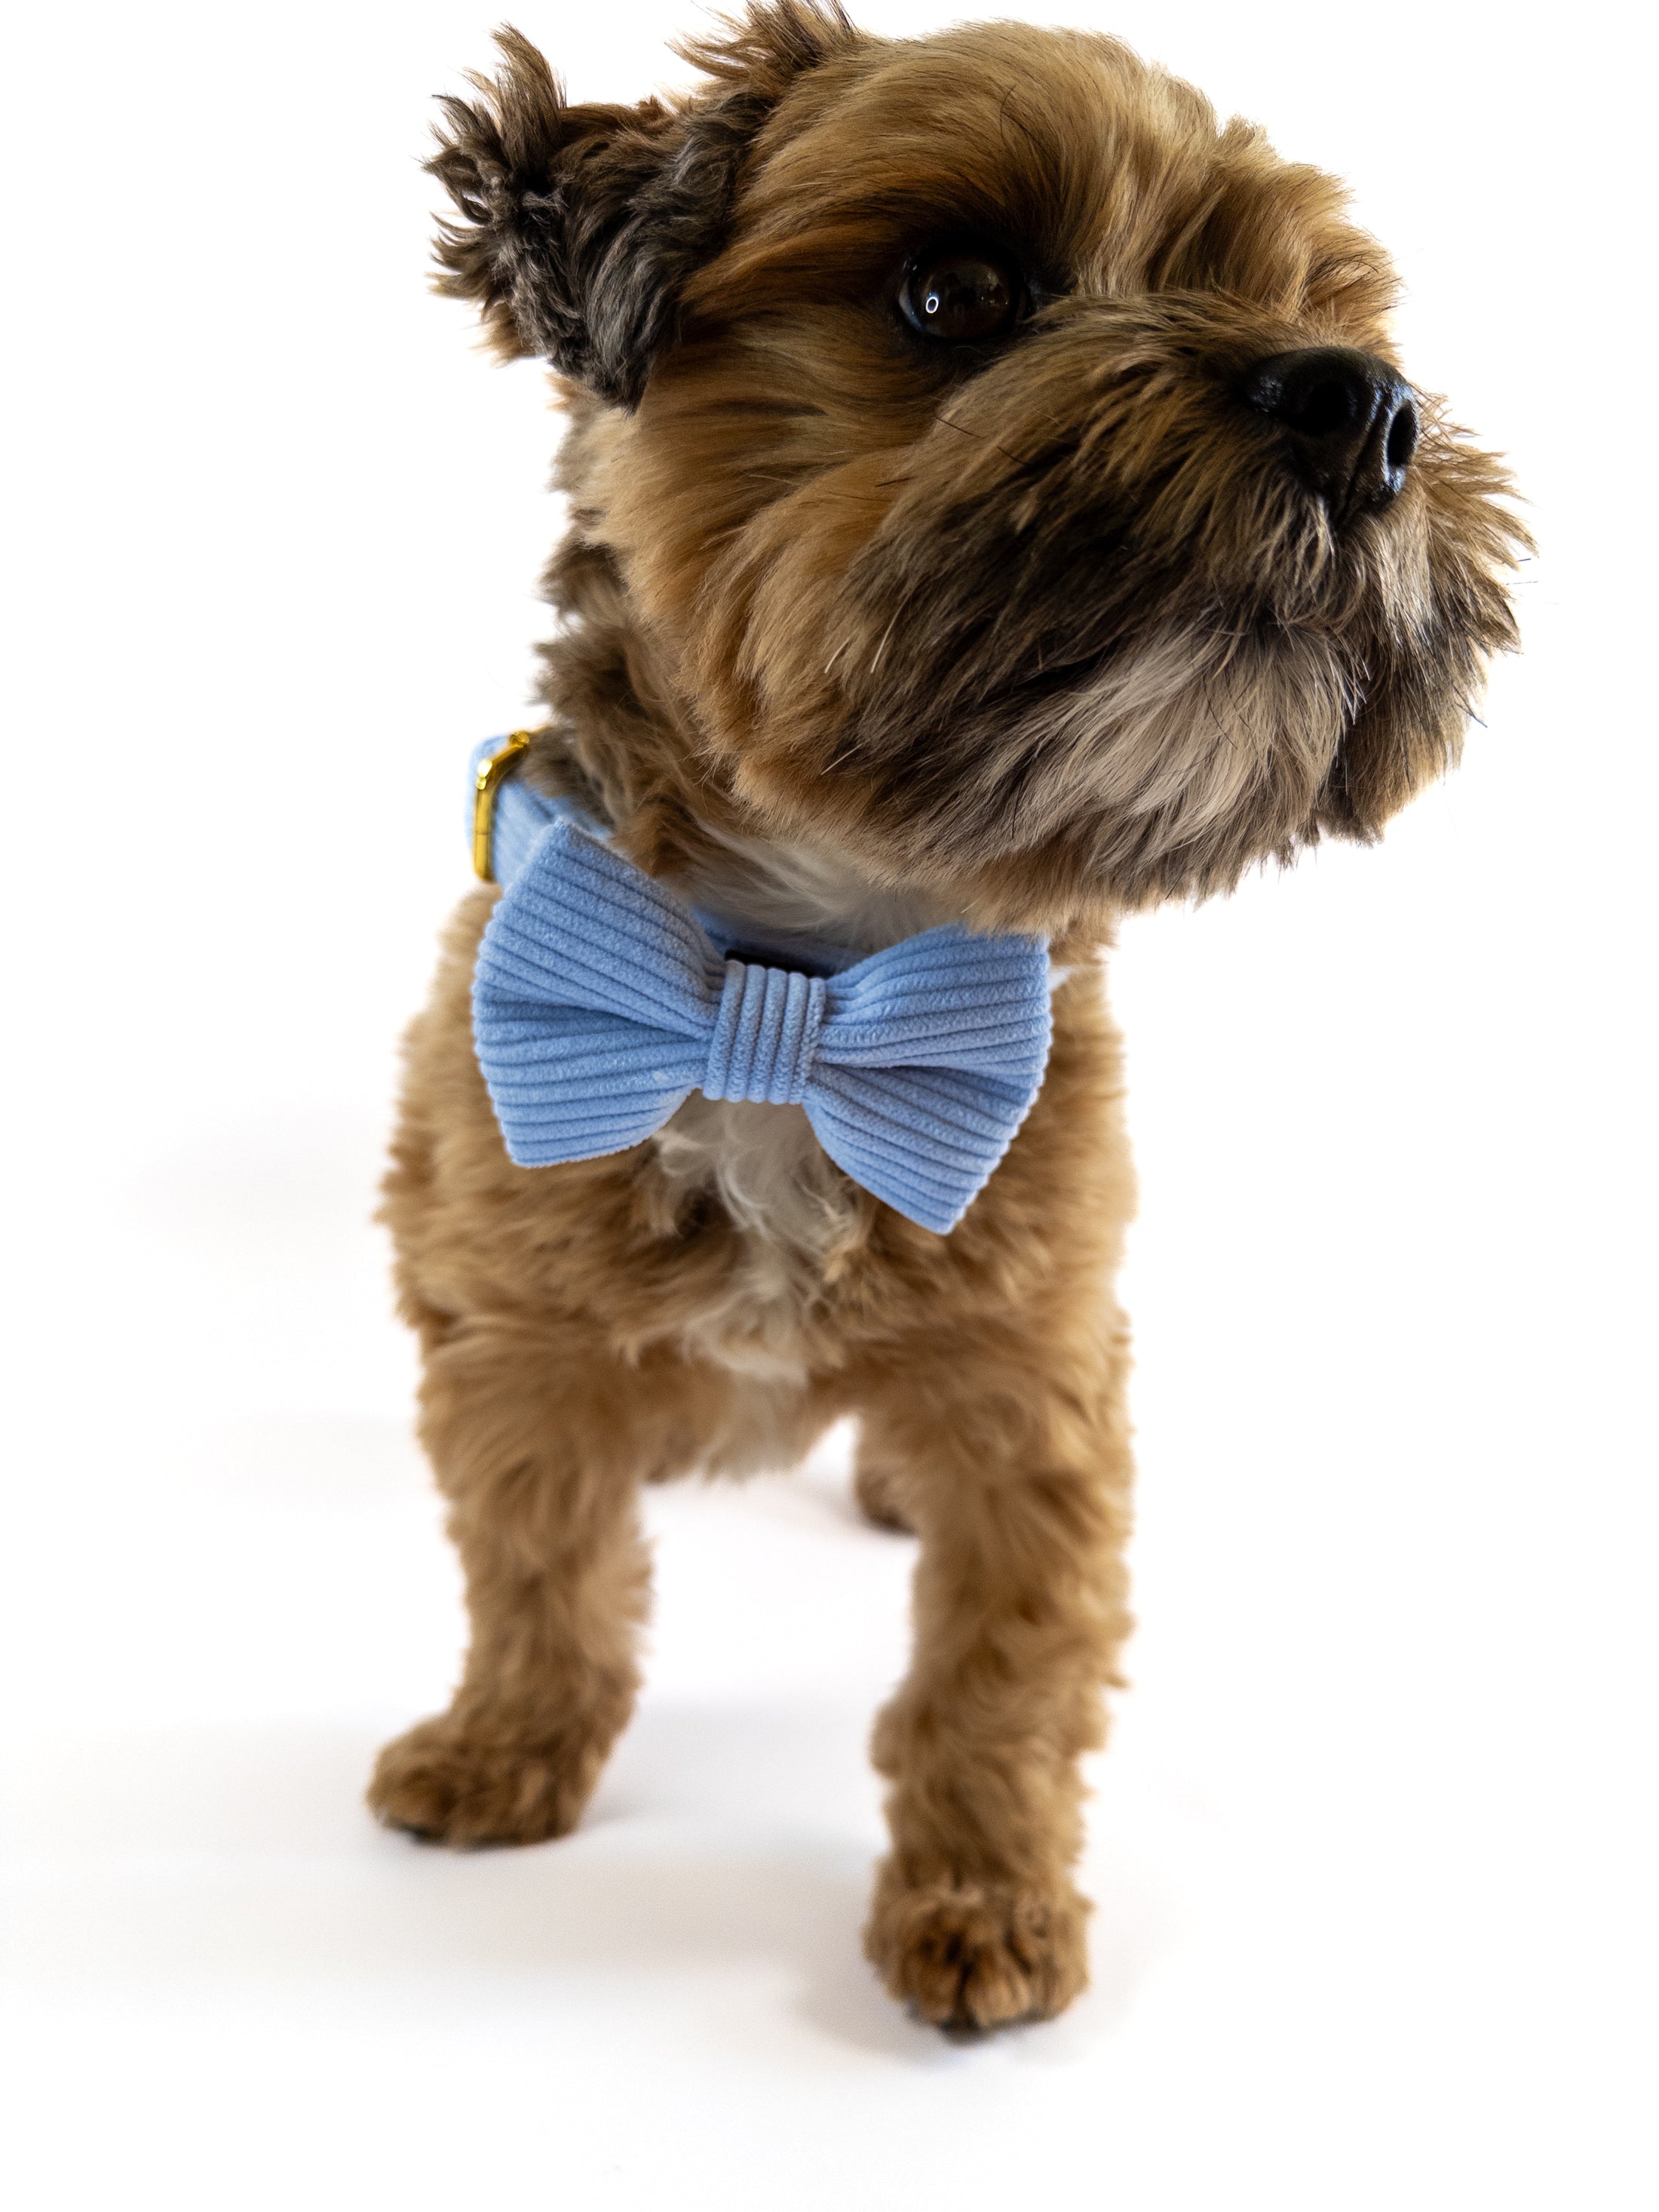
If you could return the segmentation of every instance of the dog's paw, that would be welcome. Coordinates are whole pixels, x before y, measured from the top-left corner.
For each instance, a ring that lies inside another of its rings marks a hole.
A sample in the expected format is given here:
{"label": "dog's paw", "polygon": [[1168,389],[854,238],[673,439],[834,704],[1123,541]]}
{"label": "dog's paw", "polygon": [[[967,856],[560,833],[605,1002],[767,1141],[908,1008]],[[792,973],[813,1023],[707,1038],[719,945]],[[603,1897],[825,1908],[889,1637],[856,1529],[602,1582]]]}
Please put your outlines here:
{"label": "dog's paw", "polygon": [[987,2030],[1024,2020],[1051,2017],[1062,2010],[1087,1984],[1086,1902],[1067,1886],[1048,1894],[1004,1884],[941,1881],[906,1887],[890,1869],[883,1871],[865,1935],[865,1948],[893,1995],[927,2021],[945,2028]]}
{"label": "dog's paw", "polygon": [[421,1838],[459,1847],[531,1844],[565,1834],[574,1828],[594,1782],[599,1761],[597,1747],[585,1756],[559,1744],[477,1735],[447,1716],[424,1722],[386,1746],[380,1754],[366,1796],[380,1820]]}

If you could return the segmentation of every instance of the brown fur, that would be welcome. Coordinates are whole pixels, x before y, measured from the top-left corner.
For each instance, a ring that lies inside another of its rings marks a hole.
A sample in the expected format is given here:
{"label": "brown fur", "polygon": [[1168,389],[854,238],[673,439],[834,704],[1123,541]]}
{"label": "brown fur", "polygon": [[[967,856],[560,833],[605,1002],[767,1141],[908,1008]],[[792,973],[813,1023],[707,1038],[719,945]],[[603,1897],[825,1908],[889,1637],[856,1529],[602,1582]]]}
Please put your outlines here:
{"label": "brown fur", "polygon": [[[1127,1628],[1125,1345],[1109,1288],[1132,1200],[1116,1048],[1095,957],[1124,906],[1230,887],[1245,868],[1333,834],[1364,838],[1455,752],[1486,656],[1513,641],[1501,574],[1520,534],[1495,497],[1504,478],[1431,407],[1403,493],[1386,511],[1335,517],[1291,471],[1272,424],[1239,403],[1239,379],[1264,356],[1327,343],[1388,355],[1389,265],[1342,213],[1340,190],[1109,40],[997,23],[899,45],[862,36],[833,7],[775,0],[692,52],[702,86],[674,106],[568,107],[540,56],[510,33],[501,78],[449,113],[435,167],[460,212],[441,243],[444,288],[477,302],[498,349],[542,352],[574,380],[562,474],[574,518],[547,584],[565,623],[547,658],[536,777],[580,799],[639,864],[728,913],[870,949],[945,918],[1050,932],[1064,963],[1049,1073],[1009,1157],[950,1237],[916,1228],[848,1182],[820,1152],[799,1109],[690,1103],[658,1138],[623,1155],[538,1171],[507,1161],[471,1046],[469,972],[493,892],[474,892],[453,925],[432,1001],[414,1027],[387,1200],[404,1309],[425,1351],[422,1426],[466,1571],[473,1639],[454,1705],[383,1753],[370,1797],[386,1820],[454,1844],[544,1838],[570,1828],[631,1705],[647,1578],[635,1515],[641,1480],[785,1464],[842,1413],[861,1422],[858,1493],[871,1514],[919,1533],[915,1668],[876,1730],[893,1832],[866,1941],[890,1988],[931,2021],[982,2027],[1061,2008],[1085,1979],[1078,1777]],[[901,324],[894,297],[908,252],[967,233],[1016,254],[1031,280],[1033,314],[1001,343],[940,350]]]}

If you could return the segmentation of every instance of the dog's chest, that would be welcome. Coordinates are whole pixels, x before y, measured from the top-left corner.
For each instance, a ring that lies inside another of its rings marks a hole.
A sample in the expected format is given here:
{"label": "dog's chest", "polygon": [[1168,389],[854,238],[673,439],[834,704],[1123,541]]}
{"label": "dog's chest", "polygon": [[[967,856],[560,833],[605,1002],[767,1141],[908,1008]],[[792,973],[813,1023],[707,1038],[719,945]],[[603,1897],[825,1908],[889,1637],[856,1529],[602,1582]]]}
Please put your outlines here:
{"label": "dog's chest", "polygon": [[857,1206],[848,1180],[830,1162],[801,1108],[714,1100],[695,1093],[653,1138],[663,1172],[673,1182],[709,1194],[755,1251],[775,1254],[778,1262],[819,1272],[831,1249],[846,1240],[856,1219]]}
{"label": "dog's chest", "polygon": [[738,1232],[732,1261],[714,1294],[680,1320],[678,1334],[687,1352],[776,1384],[799,1386],[812,1364],[810,1340],[823,1311],[832,1266],[860,1233],[860,1211],[858,1192],[823,1152],[801,1107],[706,1099],[694,1093],[653,1139],[660,1170],[681,1201],[694,1192],[720,1209]]}
{"label": "dog's chest", "polygon": [[[856,1188],[824,1154],[801,1107],[711,1100],[695,1092],[653,1139],[663,1175],[684,1193],[696,1191],[720,1206],[738,1234],[738,1255],[715,1297],[680,1331],[690,1352],[778,1382],[803,1380],[810,1363],[809,1340],[835,1261],[860,1233],[861,1202]],[[873,884],[845,864],[799,847],[746,840],[730,848],[730,868],[698,882],[694,891],[700,909],[717,917],[744,955],[772,964],[810,966],[826,944],[861,957],[940,920],[912,897]]]}

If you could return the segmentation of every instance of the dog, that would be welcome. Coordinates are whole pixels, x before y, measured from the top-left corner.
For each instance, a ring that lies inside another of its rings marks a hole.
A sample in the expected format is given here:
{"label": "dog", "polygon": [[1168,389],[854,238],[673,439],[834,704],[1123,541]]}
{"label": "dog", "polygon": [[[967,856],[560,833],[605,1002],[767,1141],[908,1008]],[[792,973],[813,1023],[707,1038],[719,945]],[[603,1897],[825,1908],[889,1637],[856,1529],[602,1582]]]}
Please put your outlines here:
{"label": "dog", "polygon": [[648,1573],[636,1512],[642,1482],[791,1464],[832,1421],[857,1417],[856,1496],[871,1517],[917,1534],[914,1666],[873,1732],[890,1827],[864,1942],[888,1989],[924,2021],[973,2030],[1060,2012],[1087,1979],[1079,1759],[1099,1743],[1125,1637],[1131,1483],[1124,1328],[1111,1289],[1133,1198],[1118,1042],[1102,999],[1101,957],[1122,912],[1212,896],[1328,837],[1370,842],[1409,797],[1453,764],[1490,655],[1516,642],[1506,584],[1524,543],[1504,471],[1406,380],[1390,346],[1391,265],[1346,216],[1342,187],[1109,38],[998,21],[897,43],[860,33],[832,0],[759,0],[681,52],[698,74],[683,98],[573,106],[536,48],[507,29],[499,73],[445,108],[432,170],[454,204],[439,238],[440,290],[475,304],[496,353],[548,360],[569,417],[557,473],[571,519],[544,585],[561,623],[542,653],[544,726],[518,742],[515,781],[602,902],[635,902],[678,944],[699,915],[812,1001],[913,945],[1040,947],[1047,1058],[1006,1147],[953,1226],[866,1187],[800,1097],[680,1077],[659,1125],[539,1165],[509,1156],[504,1076],[491,1102],[474,991],[514,891],[481,884],[453,920],[430,1001],[413,1025],[386,1198],[400,1304],[422,1348],[422,1428],[466,1575],[471,1645],[453,1705],[385,1748],[368,1797],[384,1822],[456,1846],[541,1841],[572,1829],[635,1700]]}

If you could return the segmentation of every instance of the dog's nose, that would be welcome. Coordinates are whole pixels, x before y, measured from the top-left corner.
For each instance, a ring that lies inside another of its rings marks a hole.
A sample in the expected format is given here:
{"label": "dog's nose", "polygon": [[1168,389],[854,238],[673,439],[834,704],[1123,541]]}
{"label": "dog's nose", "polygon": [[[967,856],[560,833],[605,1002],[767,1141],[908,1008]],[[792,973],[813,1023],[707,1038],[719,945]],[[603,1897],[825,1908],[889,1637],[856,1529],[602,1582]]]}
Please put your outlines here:
{"label": "dog's nose", "polygon": [[1249,404],[1284,427],[1300,471],[1336,515],[1388,503],[1401,490],[1418,439],[1418,420],[1409,388],[1387,363],[1357,349],[1322,347],[1284,353],[1257,363],[1249,373],[1241,394]]}

